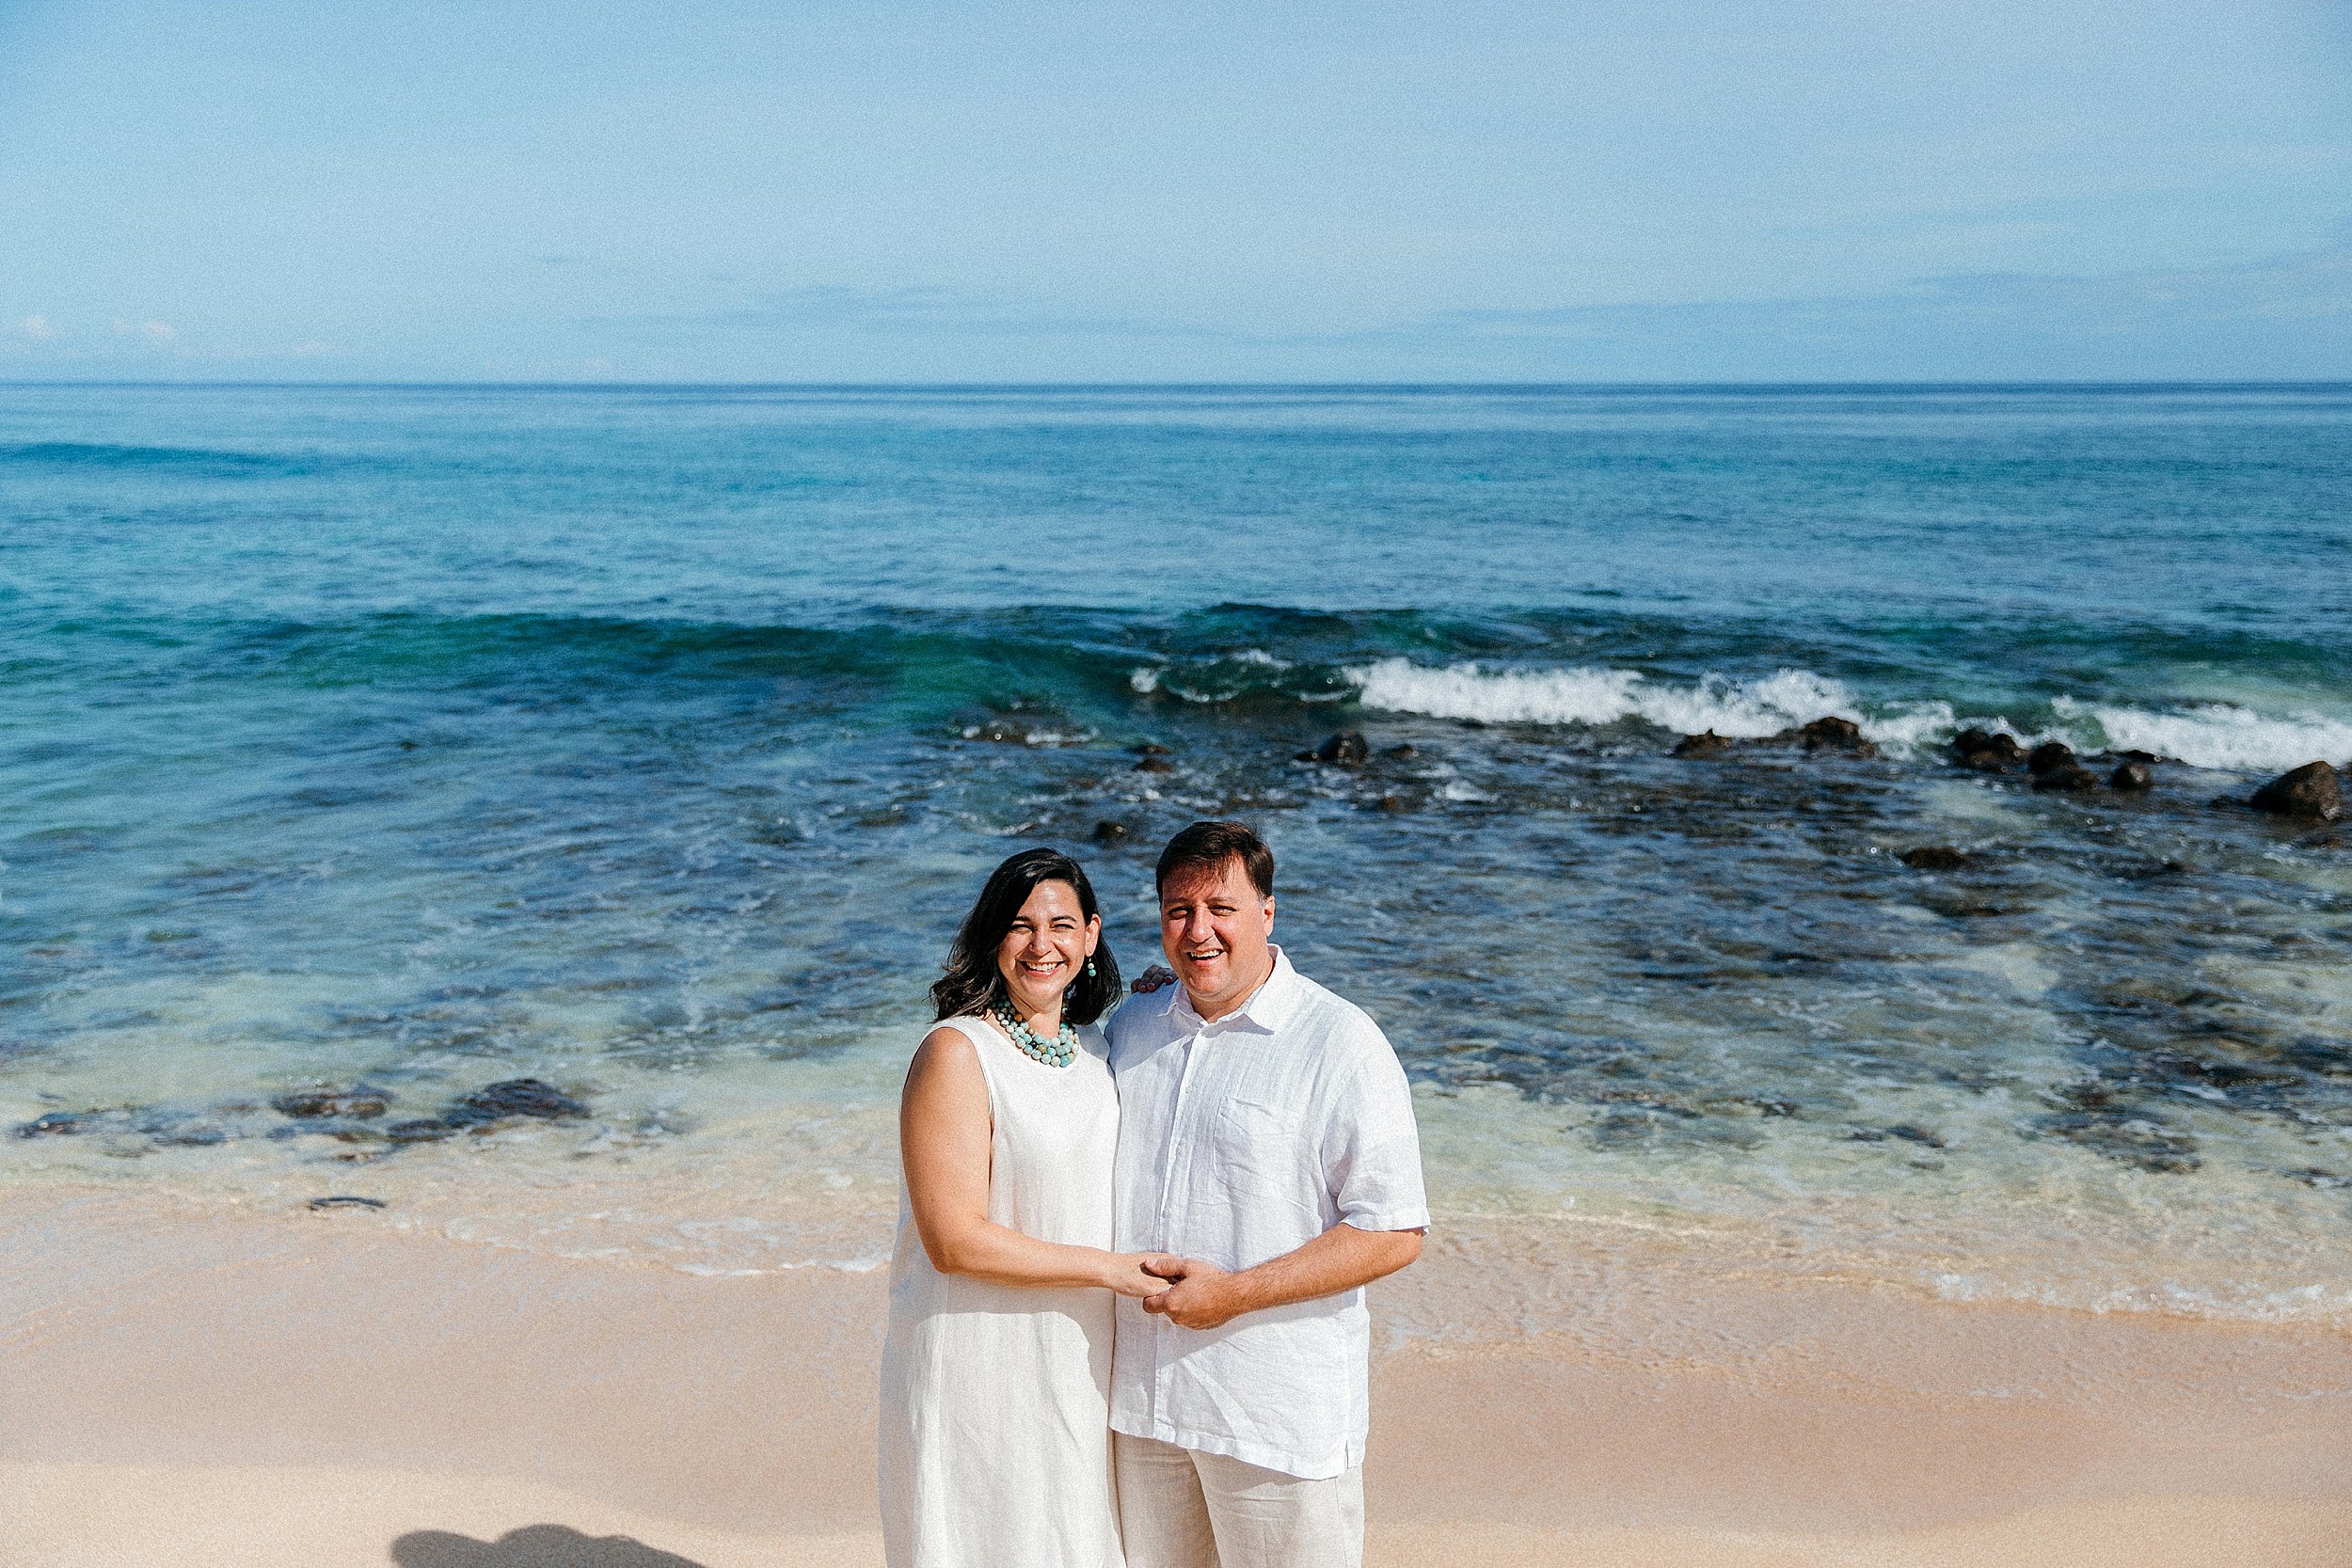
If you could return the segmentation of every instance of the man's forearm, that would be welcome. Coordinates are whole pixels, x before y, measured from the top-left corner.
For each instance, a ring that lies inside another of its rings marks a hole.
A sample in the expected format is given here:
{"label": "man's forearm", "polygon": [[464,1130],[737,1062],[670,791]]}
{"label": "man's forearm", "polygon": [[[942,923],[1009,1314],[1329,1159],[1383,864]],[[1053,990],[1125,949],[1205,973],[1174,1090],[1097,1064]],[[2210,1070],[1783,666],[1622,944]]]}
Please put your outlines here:
{"label": "man's forearm", "polygon": [[1255,1311],[1341,1293],[1403,1269],[1418,1258],[1422,1236],[1419,1231],[1361,1231],[1343,1222],[1300,1247],[1230,1276],[1242,1303],[1240,1311]]}

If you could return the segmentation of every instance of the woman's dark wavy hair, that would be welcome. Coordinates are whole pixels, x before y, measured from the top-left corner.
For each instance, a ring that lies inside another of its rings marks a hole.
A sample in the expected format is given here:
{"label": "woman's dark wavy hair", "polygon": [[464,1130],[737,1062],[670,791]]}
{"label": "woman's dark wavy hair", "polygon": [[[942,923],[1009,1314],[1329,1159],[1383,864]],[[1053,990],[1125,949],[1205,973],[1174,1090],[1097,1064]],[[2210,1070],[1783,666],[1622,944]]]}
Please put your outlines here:
{"label": "woman's dark wavy hair", "polygon": [[[1063,881],[1074,889],[1083,914],[1090,919],[1099,913],[1096,897],[1084,870],[1075,860],[1057,850],[1037,847],[1009,857],[993,871],[958,931],[941,979],[930,987],[938,1020],[980,1014],[1006,998],[1006,987],[997,964],[997,950],[1031,893],[1040,882]],[[1119,1000],[1122,990],[1120,972],[1106,939],[1100,942],[1092,958],[1093,974],[1082,974],[1066,991],[1062,1010],[1068,1022],[1089,1024]]]}

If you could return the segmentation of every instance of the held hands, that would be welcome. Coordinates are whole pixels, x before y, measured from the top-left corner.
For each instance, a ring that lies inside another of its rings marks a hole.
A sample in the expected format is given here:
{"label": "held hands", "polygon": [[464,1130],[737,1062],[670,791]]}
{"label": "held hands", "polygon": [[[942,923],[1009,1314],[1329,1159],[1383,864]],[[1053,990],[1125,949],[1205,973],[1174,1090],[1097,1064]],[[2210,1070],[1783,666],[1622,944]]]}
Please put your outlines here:
{"label": "held hands", "polygon": [[1200,1330],[1217,1328],[1247,1309],[1231,1274],[1204,1261],[1162,1253],[1144,1256],[1144,1267],[1159,1278],[1160,1291],[1142,1299],[1145,1311],[1165,1316],[1180,1326]]}
{"label": "held hands", "polygon": [[1107,1257],[1102,1284],[1120,1295],[1137,1298],[1149,1298],[1166,1291],[1169,1280],[1152,1267],[1155,1262],[1174,1261],[1162,1255],[1112,1253]]}

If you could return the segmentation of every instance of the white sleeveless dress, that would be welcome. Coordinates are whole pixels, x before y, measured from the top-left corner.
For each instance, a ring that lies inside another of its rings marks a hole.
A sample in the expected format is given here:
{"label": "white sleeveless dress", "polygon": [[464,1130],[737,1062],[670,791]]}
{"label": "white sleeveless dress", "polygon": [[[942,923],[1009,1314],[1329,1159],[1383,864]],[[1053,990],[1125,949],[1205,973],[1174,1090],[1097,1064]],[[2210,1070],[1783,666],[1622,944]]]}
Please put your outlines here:
{"label": "white sleeveless dress", "polygon": [[[1108,1290],[1016,1287],[941,1274],[929,1260],[903,1196],[891,1272],[889,1323],[882,1360],[879,1473],[885,1557],[890,1568],[1123,1568],[1107,1426],[1115,1299]],[[989,1218],[1037,1239],[1109,1249],[1113,1241],[1118,1102],[1102,1032],[1082,1028],[1078,1057],[1066,1069],[1037,1063],[980,1019],[948,1020],[973,1041],[986,1079],[993,1118]]]}

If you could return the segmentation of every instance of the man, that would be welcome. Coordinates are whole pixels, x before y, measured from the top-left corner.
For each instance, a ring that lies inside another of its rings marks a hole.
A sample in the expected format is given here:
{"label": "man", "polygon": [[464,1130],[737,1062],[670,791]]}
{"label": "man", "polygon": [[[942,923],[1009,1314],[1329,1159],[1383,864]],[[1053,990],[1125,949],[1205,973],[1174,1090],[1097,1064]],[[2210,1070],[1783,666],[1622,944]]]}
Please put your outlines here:
{"label": "man", "polygon": [[1156,865],[1164,950],[1179,984],[1129,999],[1107,1027],[1121,1106],[1116,1247],[1171,1255],[1166,1292],[1119,1304],[1110,1420],[1128,1568],[1359,1568],[1364,1524],[1360,1468],[1368,1423],[1369,1318],[1362,1287],[1414,1261],[1428,1223],[1408,1085],[1391,1046],[1364,1012],[1297,974],[1272,942],[1274,857],[1251,831],[1234,822],[1198,822],[1172,839]]}

